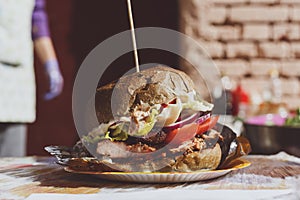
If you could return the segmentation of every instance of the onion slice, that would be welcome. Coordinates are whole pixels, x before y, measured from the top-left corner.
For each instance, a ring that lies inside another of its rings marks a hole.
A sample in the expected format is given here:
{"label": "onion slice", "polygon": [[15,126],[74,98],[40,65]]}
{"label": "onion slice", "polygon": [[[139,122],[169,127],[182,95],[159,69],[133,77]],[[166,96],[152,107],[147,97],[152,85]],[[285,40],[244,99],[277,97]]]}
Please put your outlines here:
{"label": "onion slice", "polygon": [[205,115],[204,115],[195,120],[195,121],[197,124],[201,124],[205,122],[209,117],[210,119],[211,114],[210,113]]}
{"label": "onion slice", "polygon": [[190,116],[182,120],[171,124],[167,126],[163,127],[163,131],[168,132],[172,131],[173,130],[181,127],[185,125],[196,121],[202,117],[198,118],[200,114],[201,113],[195,113]]}
{"label": "onion slice", "polygon": [[210,113],[199,117],[200,113],[195,113],[190,116],[186,118],[185,119],[169,125],[164,127],[163,126],[163,131],[168,132],[172,131],[173,130],[181,127],[187,124],[193,123],[194,122],[198,124],[202,124],[203,123],[208,119],[212,116],[211,115]]}

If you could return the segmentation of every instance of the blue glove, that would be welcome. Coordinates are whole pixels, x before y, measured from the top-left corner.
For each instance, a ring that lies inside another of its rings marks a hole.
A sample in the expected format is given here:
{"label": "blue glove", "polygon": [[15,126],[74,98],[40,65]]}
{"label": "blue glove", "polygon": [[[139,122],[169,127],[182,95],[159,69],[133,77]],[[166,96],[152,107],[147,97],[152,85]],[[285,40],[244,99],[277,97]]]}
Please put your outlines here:
{"label": "blue glove", "polygon": [[60,71],[58,61],[56,60],[48,60],[44,65],[47,75],[49,79],[50,87],[48,92],[44,95],[44,99],[47,100],[51,100],[61,94],[63,87],[63,78]]}

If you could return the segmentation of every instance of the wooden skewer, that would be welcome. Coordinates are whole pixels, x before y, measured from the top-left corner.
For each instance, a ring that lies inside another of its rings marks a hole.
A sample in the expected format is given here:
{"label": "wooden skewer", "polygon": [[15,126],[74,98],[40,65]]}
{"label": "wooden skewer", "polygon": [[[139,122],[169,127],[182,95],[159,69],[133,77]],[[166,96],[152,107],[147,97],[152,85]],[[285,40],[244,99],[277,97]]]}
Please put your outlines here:
{"label": "wooden skewer", "polygon": [[137,47],[135,32],[133,16],[132,11],[131,0],[127,0],[128,10],[130,25],[131,29],[131,33],[133,46],[134,54],[136,69],[137,72],[140,72],[139,63]]}

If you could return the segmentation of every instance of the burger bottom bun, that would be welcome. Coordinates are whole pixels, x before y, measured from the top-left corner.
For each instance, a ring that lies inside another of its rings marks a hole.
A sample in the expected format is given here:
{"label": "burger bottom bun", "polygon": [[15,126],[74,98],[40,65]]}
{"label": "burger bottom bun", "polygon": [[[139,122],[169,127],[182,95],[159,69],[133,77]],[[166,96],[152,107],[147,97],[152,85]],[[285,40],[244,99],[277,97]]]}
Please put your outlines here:
{"label": "burger bottom bun", "polygon": [[172,165],[172,170],[174,171],[187,172],[201,170],[207,169],[208,170],[213,170],[217,168],[220,163],[222,155],[222,152],[219,144],[218,143],[212,148],[204,149],[200,151],[192,152],[186,155],[183,155],[177,158],[174,165]]}

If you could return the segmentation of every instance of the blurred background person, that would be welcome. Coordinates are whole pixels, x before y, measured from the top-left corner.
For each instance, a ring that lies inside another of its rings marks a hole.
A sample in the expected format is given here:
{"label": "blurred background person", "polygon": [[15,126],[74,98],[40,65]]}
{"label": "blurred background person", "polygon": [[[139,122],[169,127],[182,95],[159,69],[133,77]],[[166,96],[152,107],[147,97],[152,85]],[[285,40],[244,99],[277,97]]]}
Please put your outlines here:
{"label": "blurred background person", "polygon": [[[50,156],[43,147],[55,144],[55,145],[72,146],[79,138],[74,123],[72,113],[72,93],[73,85],[78,69],[86,57],[96,46],[110,37],[121,32],[129,29],[129,24],[126,1],[106,1],[92,0],[86,1],[62,0],[48,0],[46,5],[51,33],[51,38],[55,46],[59,62],[61,66],[68,66],[63,68],[64,82],[64,92],[57,98],[50,102],[38,100],[37,107],[37,117],[36,121],[28,126],[27,147],[27,155],[37,155]],[[132,0],[136,28],[143,27],[162,27],[178,30],[178,22],[177,1],[171,0],[146,0],[144,1]],[[99,82],[102,86],[118,78],[128,71],[134,64],[133,53],[129,52],[114,61],[107,69]],[[160,63],[172,66],[178,66],[177,56],[169,52],[155,49],[145,49],[139,51],[141,64],[146,63]],[[39,60],[36,60],[36,71],[37,91],[38,99],[42,99],[44,91],[48,88],[48,84],[43,76],[43,68]],[[107,58],[99,55],[99,60]]]}
{"label": "blurred background person", "polygon": [[57,96],[62,92],[63,84],[63,78],[60,71],[57,59],[49,33],[47,18],[45,11],[45,0],[0,0],[0,156],[24,156],[26,153],[26,123],[31,123],[35,121],[36,117],[36,90],[33,60],[33,46],[43,66],[49,80],[49,90],[44,97],[45,100],[51,100]]}

